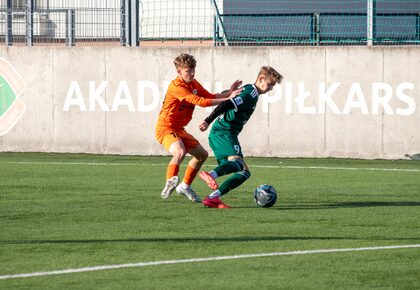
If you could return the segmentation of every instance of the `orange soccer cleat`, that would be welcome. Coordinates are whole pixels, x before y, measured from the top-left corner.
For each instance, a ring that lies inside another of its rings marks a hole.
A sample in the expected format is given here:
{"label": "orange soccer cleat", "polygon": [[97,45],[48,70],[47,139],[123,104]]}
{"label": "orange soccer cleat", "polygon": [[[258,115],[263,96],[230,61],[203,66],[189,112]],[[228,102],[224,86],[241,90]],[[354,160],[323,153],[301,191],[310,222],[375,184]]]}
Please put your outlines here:
{"label": "orange soccer cleat", "polygon": [[199,173],[199,175],[202,180],[207,184],[210,189],[214,190],[218,189],[218,185],[214,178],[207,172],[203,171]]}

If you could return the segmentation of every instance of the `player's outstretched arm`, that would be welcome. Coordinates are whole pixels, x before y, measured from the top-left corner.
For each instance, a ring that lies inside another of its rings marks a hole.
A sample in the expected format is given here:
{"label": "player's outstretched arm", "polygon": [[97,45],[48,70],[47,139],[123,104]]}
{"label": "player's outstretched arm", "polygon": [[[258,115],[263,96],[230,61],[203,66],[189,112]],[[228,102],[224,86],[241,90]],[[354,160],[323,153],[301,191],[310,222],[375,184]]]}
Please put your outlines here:
{"label": "player's outstretched arm", "polygon": [[223,98],[218,98],[217,96],[219,95],[216,95],[216,98],[211,100],[212,104],[210,105],[213,106],[218,105],[238,95],[242,92],[243,88],[239,88],[239,89],[232,91],[228,96]]}
{"label": "player's outstretched arm", "polygon": [[241,92],[243,90],[238,88],[241,86],[242,82],[241,80],[235,80],[237,81],[233,82],[229,90],[226,90],[218,94],[216,94],[216,98],[231,98],[237,95],[237,92],[235,95],[235,92],[239,89],[240,91],[238,92]]}

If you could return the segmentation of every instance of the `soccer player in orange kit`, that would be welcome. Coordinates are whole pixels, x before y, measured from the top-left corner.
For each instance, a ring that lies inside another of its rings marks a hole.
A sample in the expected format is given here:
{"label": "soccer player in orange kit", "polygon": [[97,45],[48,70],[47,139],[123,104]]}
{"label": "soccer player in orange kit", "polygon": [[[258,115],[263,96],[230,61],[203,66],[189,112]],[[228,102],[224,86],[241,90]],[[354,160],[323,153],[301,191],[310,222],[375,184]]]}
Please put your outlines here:
{"label": "soccer player in orange kit", "polygon": [[[161,193],[162,199],[167,199],[176,188],[177,193],[184,196],[190,200],[197,203],[201,203],[201,200],[190,186],[208,156],[208,153],[192,135],[186,132],[185,127],[191,120],[194,109],[196,105],[203,107],[214,106],[219,104],[239,94],[243,90],[237,88],[243,83],[239,79],[233,83],[228,91],[218,94],[209,93],[195,78],[196,59],[191,55],[187,54],[180,54],[174,61],[178,77],[171,82],[168,88],[159,117],[156,127],[156,137],[159,143],[163,145],[173,156],[167,168],[166,177],[166,183]],[[180,165],[188,152],[193,157],[188,163],[183,180],[178,186],[179,180],[178,174]]]}

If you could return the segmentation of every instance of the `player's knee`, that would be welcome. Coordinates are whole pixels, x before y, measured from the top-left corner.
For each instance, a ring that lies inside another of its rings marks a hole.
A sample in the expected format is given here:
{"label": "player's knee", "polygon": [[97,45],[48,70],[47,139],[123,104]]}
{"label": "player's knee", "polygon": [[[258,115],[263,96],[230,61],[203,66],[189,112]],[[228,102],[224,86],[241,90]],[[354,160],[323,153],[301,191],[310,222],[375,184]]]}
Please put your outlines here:
{"label": "player's knee", "polygon": [[199,154],[195,154],[194,157],[199,161],[197,162],[204,163],[208,157],[208,152],[206,150],[202,150]]}
{"label": "player's knee", "polygon": [[178,148],[180,149],[174,150],[173,155],[173,157],[180,161],[182,161],[185,157],[187,152],[182,148]]}
{"label": "player's knee", "polygon": [[246,180],[250,178],[251,176],[251,172],[248,170],[245,169],[239,172],[238,173],[242,175],[245,179]]}
{"label": "player's knee", "polygon": [[238,158],[234,159],[231,161],[234,162],[237,167],[237,172],[242,171],[243,171],[245,167],[244,165],[244,161],[242,159]]}
{"label": "player's knee", "polygon": [[251,172],[248,170],[244,170],[246,173],[248,177],[247,178],[248,180],[251,176]]}
{"label": "player's knee", "polygon": [[208,157],[209,153],[205,150],[204,150],[201,156],[201,160],[204,162]]}

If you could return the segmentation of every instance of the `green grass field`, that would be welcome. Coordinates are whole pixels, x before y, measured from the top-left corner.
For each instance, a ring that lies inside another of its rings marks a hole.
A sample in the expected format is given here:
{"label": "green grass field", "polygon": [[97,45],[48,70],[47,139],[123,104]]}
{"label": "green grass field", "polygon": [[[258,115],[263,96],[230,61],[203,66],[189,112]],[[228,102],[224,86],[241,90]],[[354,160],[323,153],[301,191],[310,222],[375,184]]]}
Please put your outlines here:
{"label": "green grass field", "polygon": [[[362,251],[293,254],[282,256],[258,257],[179,263],[178,260],[224,256],[299,251],[410,245],[420,245],[420,162],[374,160],[247,158],[252,174],[251,178],[241,187],[229,193],[224,199],[233,209],[210,209],[194,204],[175,194],[168,200],[162,200],[160,194],[169,157],[103,156],[99,155],[0,153],[0,289],[374,289],[420,289],[420,248],[402,248]],[[82,268],[169,260],[178,262],[126,268],[30,277],[3,278],[8,275]],[[251,193],[261,183],[273,184],[280,194],[276,205],[271,209],[256,208]],[[192,184],[201,198],[209,193],[205,185],[198,179]],[[206,165],[215,165],[214,159],[210,158]]]}

